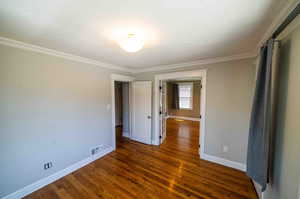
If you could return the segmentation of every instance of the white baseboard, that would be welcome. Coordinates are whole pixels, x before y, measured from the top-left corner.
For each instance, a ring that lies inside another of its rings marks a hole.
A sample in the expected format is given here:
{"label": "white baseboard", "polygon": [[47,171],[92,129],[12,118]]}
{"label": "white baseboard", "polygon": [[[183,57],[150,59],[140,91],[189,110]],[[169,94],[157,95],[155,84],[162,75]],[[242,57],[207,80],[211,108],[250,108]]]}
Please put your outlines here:
{"label": "white baseboard", "polygon": [[168,118],[181,119],[185,120],[196,121],[200,121],[200,118],[187,117],[181,116],[174,116],[170,115],[165,118]]}
{"label": "white baseboard", "polygon": [[93,156],[91,156],[72,165],[51,175],[47,177],[37,181],[29,185],[28,185],[21,189],[8,195],[3,197],[2,199],[19,199],[26,196],[35,191],[69,174],[92,162],[96,160],[113,151],[113,149],[111,146],[101,151],[97,154]]}
{"label": "white baseboard", "polygon": [[125,137],[130,138],[129,132],[124,132],[121,134]]}
{"label": "white baseboard", "polygon": [[154,145],[159,145],[159,140],[151,140],[151,144]]}
{"label": "white baseboard", "polygon": [[246,165],[241,163],[236,162],[222,158],[206,154],[201,154],[200,158],[208,161],[223,165],[229,167],[237,169],[242,171],[246,171]]}
{"label": "white baseboard", "polygon": [[260,198],[258,199],[263,199],[263,193],[261,191],[261,186],[253,180],[252,179],[253,186],[254,184],[255,190],[256,192],[258,197]]}

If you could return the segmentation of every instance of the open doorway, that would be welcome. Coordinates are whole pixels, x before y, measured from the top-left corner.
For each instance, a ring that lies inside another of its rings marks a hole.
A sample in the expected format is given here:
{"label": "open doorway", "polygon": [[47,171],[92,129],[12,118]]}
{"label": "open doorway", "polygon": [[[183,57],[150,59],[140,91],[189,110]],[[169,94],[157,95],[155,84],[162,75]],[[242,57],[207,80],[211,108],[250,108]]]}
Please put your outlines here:
{"label": "open doorway", "polygon": [[172,143],[174,147],[179,148],[184,151],[193,152],[197,154],[199,149],[200,132],[200,128],[201,106],[201,78],[190,78],[188,79],[172,79],[161,81],[161,89],[160,102],[161,116],[160,118],[162,139],[162,143],[166,142],[168,146]]}
{"label": "open doorway", "polygon": [[131,91],[132,83],[134,79],[133,77],[117,74],[111,74],[111,88],[112,94],[111,94],[112,122],[112,144],[114,151],[117,146],[117,142],[119,142],[119,147],[122,140],[126,138],[131,136],[131,128],[132,123],[131,119],[132,115],[131,98]]}
{"label": "open doorway", "polygon": [[115,122],[116,142],[116,146],[117,148],[121,146],[125,139],[129,137],[130,118],[129,103],[129,83],[127,82],[116,81],[114,82],[115,100]]}
{"label": "open doorway", "polygon": [[151,129],[152,119],[152,81],[134,81],[133,77],[117,74],[111,74],[111,86],[112,96],[111,100],[112,108],[112,145],[115,151],[117,146],[122,146],[122,144],[127,143],[128,139],[147,144],[151,144],[152,128]]}
{"label": "open doorway", "polygon": [[[156,138],[155,142],[158,145],[168,142],[172,142],[173,147],[178,147],[193,151],[201,156],[204,154],[205,142],[205,120],[206,116],[205,112],[206,106],[206,69],[201,70],[187,71],[160,74],[155,76],[155,113],[155,126],[154,137]],[[170,143],[167,143],[166,146],[170,146]]]}

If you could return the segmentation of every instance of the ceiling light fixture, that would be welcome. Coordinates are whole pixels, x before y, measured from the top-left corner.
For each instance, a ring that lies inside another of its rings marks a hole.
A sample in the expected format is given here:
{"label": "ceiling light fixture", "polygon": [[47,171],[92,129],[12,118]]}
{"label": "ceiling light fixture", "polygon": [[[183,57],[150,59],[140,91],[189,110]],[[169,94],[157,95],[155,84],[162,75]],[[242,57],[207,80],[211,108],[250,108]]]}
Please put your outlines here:
{"label": "ceiling light fixture", "polygon": [[144,45],[144,43],[143,39],[134,34],[128,34],[126,38],[121,39],[119,42],[120,47],[123,49],[127,52],[136,52],[142,49]]}

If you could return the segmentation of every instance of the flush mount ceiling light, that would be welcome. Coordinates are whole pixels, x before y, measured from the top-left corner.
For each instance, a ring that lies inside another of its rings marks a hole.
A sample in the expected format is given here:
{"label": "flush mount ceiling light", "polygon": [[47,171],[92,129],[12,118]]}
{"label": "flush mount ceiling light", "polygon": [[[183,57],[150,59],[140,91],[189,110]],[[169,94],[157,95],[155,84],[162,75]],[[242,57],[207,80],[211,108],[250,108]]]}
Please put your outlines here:
{"label": "flush mount ceiling light", "polygon": [[144,42],[142,38],[134,34],[128,34],[127,37],[124,38],[119,41],[119,44],[121,48],[127,52],[136,52],[142,49],[144,45]]}

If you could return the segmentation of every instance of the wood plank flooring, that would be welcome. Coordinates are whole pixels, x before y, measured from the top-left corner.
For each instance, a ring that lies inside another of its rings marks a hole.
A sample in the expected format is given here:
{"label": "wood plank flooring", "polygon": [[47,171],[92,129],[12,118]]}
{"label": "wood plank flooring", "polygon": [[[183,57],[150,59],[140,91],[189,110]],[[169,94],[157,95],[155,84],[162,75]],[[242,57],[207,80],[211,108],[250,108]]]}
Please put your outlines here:
{"label": "wood plank flooring", "polygon": [[187,121],[177,121],[174,119],[168,119],[167,124],[167,138],[163,144],[159,147],[146,145],[123,138],[119,140],[117,150],[96,161],[26,197],[28,199],[96,199],[100,198],[107,199],[174,199],[248,199],[257,199],[253,186],[249,178],[242,172],[202,160],[201,161],[198,154],[199,132],[198,134],[199,122]]}

